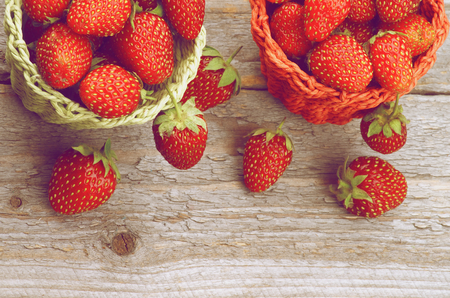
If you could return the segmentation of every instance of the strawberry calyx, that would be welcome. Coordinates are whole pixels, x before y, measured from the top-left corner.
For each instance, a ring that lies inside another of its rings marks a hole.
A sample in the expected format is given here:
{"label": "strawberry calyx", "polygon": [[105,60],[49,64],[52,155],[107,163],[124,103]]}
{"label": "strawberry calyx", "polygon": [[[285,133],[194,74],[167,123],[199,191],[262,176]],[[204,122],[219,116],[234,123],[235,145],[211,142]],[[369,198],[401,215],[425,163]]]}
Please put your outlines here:
{"label": "strawberry calyx", "polygon": [[246,136],[255,136],[259,135],[266,134],[265,139],[266,137],[266,144],[267,144],[276,136],[280,136],[285,138],[286,142],[286,149],[291,152],[294,148],[293,149],[293,144],[291,138],[285,133],[281,129],[286,119],[285,117],[283,120],[277,128],[275,132],[272,131],[266,128],[259,128],[254,130],[249,134]]}
{"label": "strawberry calyx", "polygon": [[243,46],[241,46],[236,50],[233,53],[229,58],[225,61],[221,54],[214,48],[209,46],[205,46],[202,55],[207,56],[215,57],[208,63],[204,70],[209,70],[214,71],[224,69],[224,71],[217,87],[223,87],[228,85],[236,81],[233,93],[234,95],[238,95],[240,91],[241,87],[241,78],[239,73],[237,69],[230,64],[234,58],[239,52]]}
{"label": "strawberry calyx", "polygon": [[387,139],[393,135],[393,131],[399,135],[401,135],[402,128],[402,124],[408,124],[410,121],[402,114],[403,110],[402,106],[398,104],[399,100],[399,94],[397,94],[396,100],[392,102],[382,104],[372,112],[368,114],[363,117],[363,121],[368,122],[372,121],[369,127],[367,137],[372,137],[370,136],[376,135],[382,132]]}
{"label": "strawberry calyx", "polygon": [[100,150],[95,149],[87,145],[84,144],[71,148],[79,152],[84,156],[88,156],[93,155],[94,157],[94,165],[101,161],[105,169],[105,178],[111,169],[115,172],[118,182],[122,179],[119,171],[113,159],[117,160],[117,157],[115,153],[111,148],[111,142],[109,138]]}
{"label": "strawberry calyx", "polygon": [[162,137],[171,135],[175,127],[180,131],[182,131],[187,128],[197,134],[200,132],[199,126],[203,127],[206,131],[206,124],[205,120],[196,115],[204,115],[195,105],[195,99],[196,98],[192,97],[183,104],[176,102],[176,100],[169,88],[165,85],[166,89],[170,95],[174,108],[166,110],[154,120],[154,125],[159,125],[158,131]]}
{"label": "strawberry calyx", "polygon": [[376,39],[388,34],[395,34],[407,37],[408,35],[402,32],[395,31],[389,30],[387,31],[380,31],[375,35],[370,38],[368,42],[371,44],[373,44],[374,43]]}
{"label": "strawberry calyx", "polygon": [[372,199],[368,193],[358,187],[369,175],[361,175],[355,176],[356,171],[353,170],[347,167],[348,156],[343,165],[339,166],[337,173],[338,181],[338,185],[330,185],[330,191],[337,196],[338,201],[344,204],[345,208],[350,208],[354,205],[353,199],[361,199],[369,201],[370,203],[374,203]]}
{"label": "strawberry calyx", "polygon": [[[133,29],[133,33],[135,30],[134,19],[136,14],[144,11],[144,9],[140,6],[138,2],[132,1],[131,0],[132,7],[131,12],[129,17],[130,23]],[[149,12],[158,16],[163,17],[164,13],[162,6],[158,1],[157,7],[150,11]]]}

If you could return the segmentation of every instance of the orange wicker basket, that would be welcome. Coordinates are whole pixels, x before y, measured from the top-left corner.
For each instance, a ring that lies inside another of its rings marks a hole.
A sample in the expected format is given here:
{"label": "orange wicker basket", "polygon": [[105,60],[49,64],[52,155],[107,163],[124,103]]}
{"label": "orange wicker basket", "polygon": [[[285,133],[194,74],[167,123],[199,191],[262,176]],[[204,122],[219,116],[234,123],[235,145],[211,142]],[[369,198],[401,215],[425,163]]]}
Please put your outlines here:
{"label": "orange wicker basket", "polygon": [[[351,93],[334,89],[322,84],[306,72],[296,63],[288,59],[282,50],[272,38],[269,23],[268,9],[266,0],[249,0],[252,9],[251,30],[253,38],[260,50],[261,71],[267,80],[268,91],[282,102],[289,111],[301,115],[309,122],[316,124],[330,123],[342,125],[348,123],[354,118],[362,118],[364,110],[376,107],[381,103],[395,100],[396,94],[374,84],[370,85],[364,91],[357,93]],[[413,60],[413,79],[410,85],[400,96],[408,93],[416,86],[417,82],[436,62],[436,52],[446,39],[449,29],[449,21],[445,13],[444,0],[422,0],[421,8],[419,13],[426,17],[432,24],[436,32],[436,39],[428,50]]]}

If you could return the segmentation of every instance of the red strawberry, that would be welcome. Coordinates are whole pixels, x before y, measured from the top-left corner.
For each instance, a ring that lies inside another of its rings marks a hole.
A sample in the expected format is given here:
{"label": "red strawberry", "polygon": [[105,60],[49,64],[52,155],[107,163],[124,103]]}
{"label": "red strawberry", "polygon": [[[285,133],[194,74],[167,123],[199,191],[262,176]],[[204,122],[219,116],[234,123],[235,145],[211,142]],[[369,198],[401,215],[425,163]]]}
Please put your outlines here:
{"label": "red strawberry", "polygon": [[268,0],[269,2],[277,4],[285,3],[290,1],[292,0]]}
{"label": "red strawberry", "polygon": [[250,137],[245,146],[243,161],[244,182],[247,188],[253,192],[261,192],[266,190],[276,182],[290,164],[292,160],[293,146],[291,139],[281,129],[284,119],[275,132],[262,128],[256,130],[252,132]]}
{"label": "red strawberry", "polygon": [[119,32],[123,27],[131,12],[131,4],[129,0],[97,0],[93,1],[89,0],[76,0],[71,4],[67,17],[67,23],[77,34],[100,36],[102,37],[111,36]]}
{"label": "red strawberry", "polygon": [[421,2],[423,0],[412,0],[412,6],[410,12],[411,13],[417,13],[419,11]]}
{"label": "red strawberry", "polygon": [[[159,15],[144,11],[136,13],[133,20],[128,20],[124,27],[119,33],[112,37],[111,44],[115,55],[124,67],[131,71],[134,71],[147,85],[159,84],[172,75],[174,64],[174,42],[172,34],[168,25]],[[133,21],[134,26],[130,22]]]}
{"label": "red strawberry", "polygon": [[107,201],[115,191],[116,185],[120,179],[120,174],[114,162],[117,158],[115,154],[111,149],[111,143],[109,138],[101,150],[96,150],[88,146],[83,145],[69,149],[59,156],[54,166],[51,178],[49,184],[49,200],[52,207],[56,212],[69,215],[95,209]]}
{"label": "red strawberry", "polygon": [[312,42],[306,37],[305,32],[303,14],[303,6],[294,2],[289,2],[283,4],[275,10],[270,20],[270,25],[271,33],[273,38],[284,52],[289,59],[305,55],[312,47]]}
{"label": "red strawberry", "polygon": [[157,0],[135,0],[135,1],[143,10],[147,11],[151,11],[157,7]]}
{"label": "red strawberry", "polygon": [[412,61],[407,38],[402,34],[390,31],[381,32],[369,40],[370,48],[370,56],[374,69],[374,76],[382,87],[395,92],[400,92],[407,88],[410,84],[412,79]]}
{"label": "red strawberry", "polygon": [[353,37],[341,34],[338,34],[330,36],[315,47],[312,52],[309,59],[309,65],[313,75],[323,83],[333,88],[349,92],[359,92],[365,89],[370,82],[373,76],[373,70],[371,61],[363,48]]}
{"label": "red strawberry", "polygon": [[411,10],[413,5],[412,0],[376,0],[377,11],[381,21],[389,23],[393,23],[401,20],[406,17]]}
{"label": "red strawberry", "polygon": [[91,65],[92,57],[92,51],[88,36],[79,35],[74,32],[64,23],[59,22],[50,26],[46,31],[39,39],[36,46],[36,61],[38,69],[44,80],[51,86],[56,89],[63,89],[76,84],[88,71]]}
{"label": "red strawberry", "polygon": [[196,165],[202,158],[206,145],[208,131],[206,123],[200,110],[196,109],[194,99],[192,98],[182,105],[176,102],[170,90],[166,87],[171,97],[175,108],[160,112],[155,119],[152,127],[156,148],[169,163],[177,169],[186,170]]}
{"label": "red strawberry", "polygon": [[70,0],[23,0],[22,2],[24,11],[34,20],[38,22],[43,23],[49,21],[49,19],[61,18],[63,16],[64,10],[68,8]]}
{"label": "red strawberry", "polygon": [[131,114],[138,106],[141,96],[141,88],[141,84],[138,79],[123,68],[117,65],[108,64],[90,71],[87,75],[81,82],[79,89],[79,94],[81,99],[88,109],[100,116],[104,118],[117,118]]}
{"label": "red strawberry", "polygon": [[436,37],[436,33],[431,23],[424,17],[420,15],[416,14],[409,14],[407,17],[400,21],[395,23],[388,23],[385,29],[392,31],[400,32],[406,34],[408,38],[409,46],[411,53],[412,57],[419,55],[426,51],[432,44]]}
{"label": "red strawberry", "polygon": [[360,124],[360,131],[364,140],[370,148],[383,154],[389,154],[395,152],[405,145],[407,137],[407,130],[406,126],[409,122],[402,113],[403,111],[401,105],[398,105],[398,100],[399,96],[397,94],[397,98],[395,102],[385,103],[381,104],[378,108],[364,116]]}
{"label": "red strawberry", "polygon": [[230,57],[226,62],[219,52],[212,47],[206,46],[203,51],[196,77],[189,83],[181,101],[183,104],[192,97],[195,97],[196,107],[201,111],[205,111],[230,99],[232,95],[236,95],[239,93],[241,85],[241,80],[238,70],[231,65],[232,60],[242,47],[238,48]]}
{"label": "red strawberry", "polygon": [[338,27],[339,31],[344,32],[347,30],[350,32],[350,36],[354,37],[357,42],[362,45],[370,39],[375,33],[376,29],[372,21],[366,22],[354,22],[349,19],[347,19]]}
{"label": "red strawberry", "polygon": [[188,40],[191,40],[196,38],[200,32],[204,22],[205,10],[205,0],[161,0],[162,5],[165,13],[170,22],[178,33],[184,38]]}
{"label": "red strawberry", "polygon": [[359,216],[372,218],[377,217],[399,206],[405,199],[407,192],[407,183],[405,177],[389,163],[377,157],[364,157],[359,157],[352,161],[347,168],[346,163],[338,168],[338,185],[333,185],[329,188],[336,195],[339,202],[351,213]]}
{"label": "red strawberry", "polygon": [[304,13],[305,31],[306,35],[309,40],[318,42],[327,38],[333,30],[339,26],[344,21],[348,14],[351,6],[351,0],[305,0],[304,5]]}
{"label": "red strawberry", "polygon": [[375,17],[377,13],[375,0],[351,0],[351,7],[348,15],[348,19],[353,22],[360,22],[362,23],[367,22],[371,20]]}

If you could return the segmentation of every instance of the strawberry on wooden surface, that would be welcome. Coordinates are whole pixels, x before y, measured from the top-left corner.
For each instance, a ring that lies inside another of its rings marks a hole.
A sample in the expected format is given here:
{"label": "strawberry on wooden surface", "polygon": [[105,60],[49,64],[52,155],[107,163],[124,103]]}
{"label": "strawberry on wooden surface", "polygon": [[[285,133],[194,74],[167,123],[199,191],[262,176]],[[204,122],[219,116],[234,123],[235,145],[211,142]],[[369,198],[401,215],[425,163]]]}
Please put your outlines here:
{"label": "strawberry on wooden surface", "polygon": [[338,27],[347,17],[351,6],[351,0],[305,0],[304,5],[304,13],[305,31],[306,35],[309,40],[318,42],[326,39],[334,29]]}
{"label": "strawberry on wooden surface", "polygon": [[172,34],[168,25],[164,19],[158,15],[150,12],[138,10],[136,14],[127,21],[123,29],[118,33],[112,37],[111,45],[115,55],[123,66],[129,70],[134,72],[141,78],[143,82],[149,85],[159,84],[172,75],[174,66],[174,42]]}
{"label": "strawberry on wooden surface", "polygon": [[319,79],[322,83],[339,90],[350,92],[359,92],[365,89],[372,79],[373,75],[372,63],[361,45],[353,37],[342,34],[330,35],[326,40],[320,43],[313,50],[309,58],[309,66],[314,76]]}
{"label": "strawberry on wooden surface", "polygon": [[253,192],[262,192],[266,190],[271,186],[276,183],[279,178],[285,171],[292,161],[293,145],[291,140],[288,135],[283,132],[281,128],[284,123],[284,119],[275,132],[262,128],[255,130],[250,134],[251,136],[245,145],[243,161],[244,182],[247,188]]}
{"label": "strawberry on wooden surface", "polygon": [[141,91],[144,91],[139,80],[134,76],[123,68],[117,65],[112,64],[108,64],[90,71],[87,75],[81,82],[79,89],[79,94],[81,99],[88,109],[103,118],[119,118],[130,114],[137,108],[141,98]]}
{"label": "strawberry on wooden surface", "polygon": [[77,0],[72,2],[67,17],[67,23],[76,33],[80,34],[98,36],[104,37],[113,35],[119,32],[123,27],[131,12],[131,4],[130,0]]}
{"label": "strawberry on wooden surface", "polygon": [[36,61],[38,69],[44,80],[52,87],[56,89],[63,89],[75,85],[90,69],[93,54],[88,36],[80,35],[72,31],[69,26],[61,22],[57,22],[49,27],[39,39],[36,46]]}
{"label": "strawberry on wooden surface", "polygon": [[60,18],[63,16],[64,10],[69,7],[70,0],[23,0],[22,2],[24,11],[34,20],[37,22],[43,23],[48,21],[51,19]]}
{"label": "strawberry on wooden surface", "polygon": [[345,162],[343,166],[340,166],[337,173],[338,179],[338,185],[330,185],[330,190],[336,195],[339,202],[351,213],[359,216],[372,218],[380,216],[386,212],[395,208],[402,204],[407,194],[407,183],[403,174],[386,161],[377,157],[371,157],[363,156],[355,159],[347,167]]}
{"label": "strawberry on wooden surface", "polygon": [[407,137],[407,130],[406,126],[409,122],[403,114],[402,115],[403,110],[401,105],[398,105],[399,96],[397,94],[397,98],[395,102],[383,103],[376,109],[363,117],[360,123],[360,131],[363,138],[367,145],[373,150],[383,154],[390,154],[399,150],[405,145]]}
{"label": "strawberry on wooden surface", "polygon": [[116,154],[111,149],[111,141],[108,139],[100,151],[86,145],[82,145],[68,149],[59,156],[54,166],[49,184],[49,200],[52,207],[56,212],[69,215],[88,211],[97,208],[108,200],[114,192],[117,184],[120,179],[120,174],[113,159],[117,159]]}
{"label": "strawberry on wooden surface", "polygon": [[152,129],[156,148],[169,163],[176,168],[182,170],[186,170],[196,165],[202,159],[206,144],[208,131],[207,126],[201,111],[195,105],[194,98],[189,99],[185,104],[177,103],[170,90],[165,86],[171,97],[174,107],[168,110],[160,112],[153,122]]}
{"label": "strawberry on wooden surface", "polygon": [[308,52],[312,47],[312,42],[306,37],[304,23],[303,6],[294,2],[289,2],[283,4],[275,10],[270,19],[269,23],[271,31],[271,35],[289,59],[302,56],[308,53]]}
{"label": "strawberry on wooden surface", "polygon": [[380,32],[369,40],[370,48],[369,54],[373,65],[374,75],[375,78],[381,86],[388,90],[395,92],[401,92],[411,85],[413,66],[407,37],[403,33],[399,33],[391,31],[386,31],[384,32]]}
{"label": "strawberry on wooden surface", "polygon": [[195,103],[197,108],[202,112],[219,104],[226,102],[234,95],[238,95],[241,87],[241,79],[238,70],[230,64],[242,47],[238,48],[226,61],[217,50],[209,46],[205,46],[203,50],[198,70],[195,78],[189,83],[185,92],[181,100],[181,104],[187,102],[191,97],[195,97]]}
{"label": "strawberry on wooden surface", "polygon": [[165,13],[170,22],[178,33],[184,38],[188,40],[192,40],[196,38],[199,34],[203,25],[204,21],[205,11],[205,0],[161,0],[162,5]]}

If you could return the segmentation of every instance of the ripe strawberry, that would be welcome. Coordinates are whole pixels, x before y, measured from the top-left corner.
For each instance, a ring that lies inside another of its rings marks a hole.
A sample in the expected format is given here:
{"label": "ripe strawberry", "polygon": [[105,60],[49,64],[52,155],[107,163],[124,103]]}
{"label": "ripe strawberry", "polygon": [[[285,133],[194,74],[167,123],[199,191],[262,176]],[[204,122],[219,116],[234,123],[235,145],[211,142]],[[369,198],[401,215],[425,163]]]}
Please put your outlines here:
{"label": "ripe strawberry", "polygon": [[359,92],[365,89],[372,79],[373,75],[372,63],[363,48],[353,37],[341,34],[338,34],[330,36],[325,40],[320,43],[313,50],[309,58],[309,65],[313,75],[323,83],[333,88],[349,92]]}
{"label": "ripe strawberry", "polygon": [[228,100],[234,95],[238,95],[241,85],[241,79],[238,70],[231,65],[231,62],[242,47],[239,48],[225,61],[219,52],[215,49],[209,46],[204,47],[196,77],[189,83],[180,103],[184,103],[192,97],[195,97],[196,107],[202,112]]}
{"label": "ripe strawberry", "polygon": [[173,103],[175,107],[165,111],[160,112],[155,119],[152,127],[156,148],[169,163],[177,169],[186,170],[196,165],[202,158],[206,145],[208,131],[206,123],[200,110],[196,109],[194,99],[192,98],[182,105],[176,101],[169,89],[166,87],[171,97]]}
{"label": "ripe strawberry", "polygon": [[350,36],[354,37],[357,42],[362,45],[368,41],[375,33],[375,27],[372,21],[364,22],[354,22],[349,19],[347,19],[338,27],[339,31],[344,32],[348,30],[350,34]]}
{"label": "ripe strawberry", "polygon": [[382,87],[388,90],[396,92],[400,92],[409,86],[412,79],[412,61],[407,38],[403,34],[390,31],[380,32],[369,40],[370,48],[370,56],[374,69],[374,76]]}
{"label": "ripe strawberry", "polygon": [[309,40],[318,42],[326,39],[334,29],[338,27],[345,19],[348,15],[351,5],[351,0],[305,0],[304,5],[304,13],[305,31],[306,35]]}
{"label": "ripe strawberry", "polygon": [[376,5],[378,14],[381,21],[389,23],[393,23],[401,20],[406,17],[411,10],[413,5],[412,0],[376,0]]}
{"label": "ripe strawberry", "polygon": [[407,183],[405,177],[389,163],[377,157],[369,157],[363,156],[355,159],[346,167],[346,161],[343,167],[340,166],[337,173],[338,179],[338,185],[334,185],[330,186],[330,190],[336,195],[339,202],[351,213],[359,216],[372,218],[380,216],[386,212],[395,208],[403,202],[407,193]]}
{"label": "ripe strawberry", "polygon": [[397,98],[395,102],[385,103],[381,104],[378,108],[363,117],[360,124],[360,131],[363,139],[371,149],[383,154],[389,154],[397,151],[405,145],[407,137],[407,130],[406,126],[409,122],[402,113],[403,111],[402,107],[398,103],[399,96],[397,94]]}
{"label": "ripe strawberry", "polygon": [[411,8],[410,13],[417,13],[419,11],[421,2],[423,0],[412,0],[412,4]]}
{"label": "ripe strawberry", "polygon": [[269,2],[277,4],[285,3],[293,0],[268,0]]}
{"label": "ripe strawberry", "polygon": [[85,145],[78,146],[67,150],[59,156],[54,166],[51,178],[49,184],[49,200],[52,207],[56,212],[69,215],[88,211],[97,208],[108,200],[115,190],[117,184],[120,179],[120,174],[114,162],[117,158],[115,154],[111,149],[111,141],[108,139],[101,150],[97,150]]}
{"label": "ripe strawberry", "polygon": [[44,80],[52,87],[56,89],[63,89],[76,84],[88,71],[90,67],[93,54],[92,53],[91,45],[87,36],[78,35],[74,32],[64,23],[58,22],[49,27],[37,42],[36,49],[36,61],[38,69]]}
{"label": "ripe strawberry", "polygon": [[142,9],[143,10],[147,11],[151,11],[157,7],[157,0],[135,0],[135,1]]}
{"label": "ripe strawberry", "polygon": [[49,19],[61,18],[63,16],[64,10],[68,8],[70,0],[23,0],[22,2],[24,11],[34,20],[38,22],[43,23],[49,21]]}
{"label": "ripe strawberry", "polygon": [[270,20],[270,27],[272,36],[289,59],[299,57],[305,55],[312,47],[312,42],[306,37],[305,33],[303,13],[303,6],[294,2],[289,2],[283,4],[275,10]]}
{"label": "ripe strawberry", "polygon": [[135,14],[134,19],[127,21],[123,29],[117,34],[112,37],[111,44],[115,55],[124,67],[131,71],[135,72],[141,78],[143,82],[149,85],[159,84],[172,75],[174,64],[174,43],[171,31],[167,23],[159,16],[149,12],[143,11]]}
{"label": "ripe strawberry", "polygon": [[76,0],[71,4],[67,17],[67,23],[72,30],[79,34],[105,37],[114,35],[122,29],[131,12],[131,4],[129,0],[98,0],[94,1],[88,0]]}
{"label": "ripe strawberry", "polygon": [[266,190],[276,182],[290,164],[292,160],[293,146],[291,139],[281,129],[284,119],[275,132],[262,128],[253,131],[250,138],[246,143],[244,151],[243,164],[244,178],[244,182],[247,188],[253,192],[261,192]]}
{"label": "ripe strawberry", "polygon": [[79,89],[79,94],[82,101],[87,107],[91,111],[104,118],[117,118],[131,114],[138,106],[141,96],[141,87],[141,83],[137,78],[120,66],[111,64],[108,64],[90,71],[87,75],[81,82]]}
{"label": "ripe strawberry", "polygon": [[184,38],[188,40],[191,40],[196,38],[200,32],[203,25],[205,13],[205,0],[161,0],[162,5],[165,13],[170,22],[178,33]]}
{"label": "ripe strawberry", "polygon": [[436,33],[431,23],[424,17],[420,15],[416,14],[409,14],[407,17],[400,21],[395,23],[388,23],[385,29],[392,31],[400,32],[406,34],[408,38],[409,46],[412,57],[419,55],[426,51],[430,47],[434,41],[436,37]]}
{"label": "ripe strawberry", "polygon": [[360,22],[362,23],[367,22],[371,20],[375,17],[377,13],[375,0],[351,0],[351,5],[349,13],[347,18],[351,21],[354,22]]}

